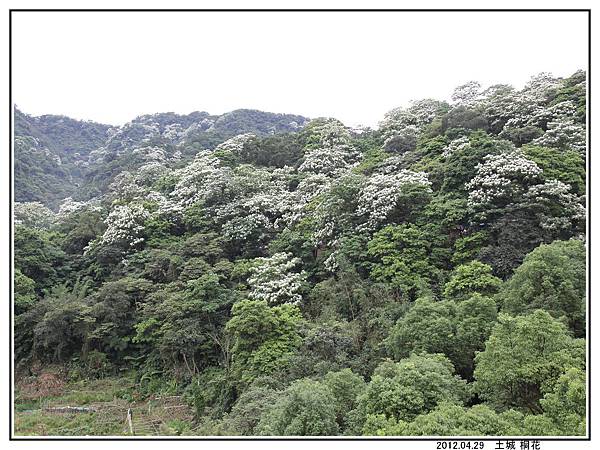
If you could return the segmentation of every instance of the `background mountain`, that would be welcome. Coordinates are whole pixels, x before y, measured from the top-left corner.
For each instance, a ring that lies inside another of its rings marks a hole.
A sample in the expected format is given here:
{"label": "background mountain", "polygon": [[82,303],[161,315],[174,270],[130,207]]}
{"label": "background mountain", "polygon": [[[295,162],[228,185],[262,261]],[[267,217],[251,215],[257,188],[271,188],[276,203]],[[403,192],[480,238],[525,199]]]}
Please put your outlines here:
{"label": "background mountain", "polygon": [[206,112],[195,112],[185,115],[170,113],[160,113],[140,116],[119,128],[90,121],[81,121],[58,115],[31,116],[15,108],[14,120],[15,148],[14,162],[15,176],[15,201],[20,202],[38,201],[55,209],[63,199],[70,196],[79,200],[85,200],[102,193],[115,175],[124,170],[134,170],[145,161],[132,154],[136,149],[150,146],[162,148],[169,156],[179,151],[185,161],[191,158],[201,149],[211,149],[233,136],[246,133],[262,136],[296,131],[305,125],[309,119],[299,115],[270,113],[256,110],[242,109],[219,115],[211,115]]}

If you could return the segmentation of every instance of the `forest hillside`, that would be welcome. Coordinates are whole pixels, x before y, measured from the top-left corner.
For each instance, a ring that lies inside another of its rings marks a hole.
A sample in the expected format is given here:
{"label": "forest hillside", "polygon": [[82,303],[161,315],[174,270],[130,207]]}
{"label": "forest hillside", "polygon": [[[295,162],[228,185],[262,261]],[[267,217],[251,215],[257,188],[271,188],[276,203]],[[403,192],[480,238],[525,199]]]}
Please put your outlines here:
{"label": "forest hillside", "polygon": [[[314,118],[242,109],[218,116],[207,113],[145,115],[118,127],[54,116],[33,117],[15,110],[14,299],[14,347],[18,434],[121,434],[123,425],[96,426],[82,415],[52,420],[33,410],[50,398],[73,395],[89,385],[100,395],[106,385],[118,385],[105,401],[122,401],[126,408],[159,396],[178,396],[191,414],[173,419],[156,432],[201,435],[365,435],[386,436],[585,435],[586,428],[586,74],[580,71],[567,78],[537,74],[520,90],[505,84],[484,88],[472,81],[455,89],[451,102],[423,99],[385,113],[377,129],[350,128],[334,118]],[[51,371],[59,389],[55,392],[42,382]]]}

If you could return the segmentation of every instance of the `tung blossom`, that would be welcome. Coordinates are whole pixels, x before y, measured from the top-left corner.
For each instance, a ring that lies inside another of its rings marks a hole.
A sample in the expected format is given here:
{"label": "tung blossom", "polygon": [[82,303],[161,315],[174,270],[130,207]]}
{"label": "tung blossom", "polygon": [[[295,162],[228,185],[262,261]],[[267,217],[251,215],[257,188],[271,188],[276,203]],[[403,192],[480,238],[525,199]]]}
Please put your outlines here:
{"label": "tung blossom", "polygon": [[13,209],[14,213],[14,223],[36,228],[48,228],[56,219],[55,213],[40,202],[15,202]]}
{"label": "tung blossom", "polygon": [[388,174],[377,173],[370,177],[366,185],[360,193],[358,201],[358,209],[357,214],[367,217],[366,228],[372,230],[387,219],[388,215],[395,209],[397,204],[403,193],[405,186],[413,184],[421,185],[430,190],[431,183],[428,179],[427,174],[423,172],[415,172],[403,169],[396,173]]}
{"label": "tung blossom", "polygon": [[150,214],[142,205],[136,204],[130,204],[126,205],[116,205],[105,221],[107,228],[100,240],[100,245],[106,245],[121,244],[129,247],[133,247],[144,241],[142,234],[144,230],[144,221],[149,218]]}
{"label": "tung blossom", "polygon": [[302,299],[300,292],[302,285],[306,278],[306,273],[293,271],[300,262],[300,258],[294,258],[291,253],[282,253],[275,254],[269,258],[258,258],[259,265],[252,269],[252,274],[248,280],[251,290],[249,294],[250,298],[257,300],[266,300],[270,305],[274,305],[284,303],[299,303]]}
{"label": "tung blossom", "polygon": [[496,155],[488,155],[484,157],[484,162],[477,166],[478,172],[476,176],[465,185],[469,191],[468,204],[473,207],[482,208],[500,198],[509,198],[513,195],[526,189],[527,185],[536,183],[542,173],[542,169],[534,162],[528,159],[519,151],[506,152]]}
{"label": "tung blossom", "polygon": [[220,166],[220,161],[209,151],[201,151],[196,156],[193,162],[185,167],[175,172],[175,176],[179,179],[174,190],[171,194],[177,201],[188,207],[199,200],[205,201],[221,193],[227,184],[230,177],[229,172]]}
{"label": "tung blossom", "polygon": [[299,172],[305,172],[335,176],[358,164],[361,156],[358,152],[348,145],[335,145],[331,147],[321,147],[307,150],[303,162],[298,169]]}

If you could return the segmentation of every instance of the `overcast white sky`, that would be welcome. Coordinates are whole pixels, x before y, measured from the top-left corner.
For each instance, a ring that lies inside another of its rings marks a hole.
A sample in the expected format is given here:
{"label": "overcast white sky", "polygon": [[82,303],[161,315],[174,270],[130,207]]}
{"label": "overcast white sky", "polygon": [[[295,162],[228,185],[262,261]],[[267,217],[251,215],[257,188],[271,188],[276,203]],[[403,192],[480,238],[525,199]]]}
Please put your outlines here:
{"label": "overcast white sky", "polygon": [[387,110],[408,104],[409,100],[428,97],[448,99],[454,87],[470,80],[478,80],[483,84],[510,83],[520,88],[533,74],[545,71],[564,77],[587,65],[587,15],[583,13],[538,12],[534,13],[440,13],[307,13],[36,13],[13,13],[13,101],[24,112],[35,115],[58,114],[112,124],[122,124],[141,114],[170,111],[187,113],[198,110],[218,114],[240,108],[300,114],[310,117],[329,116],[339,118],[348,125],[376,125]]}

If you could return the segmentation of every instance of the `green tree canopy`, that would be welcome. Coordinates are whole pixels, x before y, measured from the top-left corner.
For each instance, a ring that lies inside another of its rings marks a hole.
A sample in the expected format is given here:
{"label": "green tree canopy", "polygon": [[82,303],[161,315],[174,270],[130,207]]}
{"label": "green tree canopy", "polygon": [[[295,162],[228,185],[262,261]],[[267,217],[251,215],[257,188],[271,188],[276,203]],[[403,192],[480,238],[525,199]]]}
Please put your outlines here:
{"label": "green tree canopy", "polygon": [[365,415],[372,414],[383,414],[387,417],[399,420],[410,420],[433,409],[438,404],[445,401],[461,404],[468,398],[468,389],[465,381],[454,374],[454,369],[451,362],[444,356],[440,354],[413,355],[396,363],[390,361],[384,362],[376,369],[366,391],[359,398],[359,407]]}
{"label": "green tree canopy", "polygon": [[325,436],[337,434],[339,429],[336,420],[336,400],[330,389],[323,383],[308,379],[301,379],[293,383],[283,391],[276,402],[263,413],[257,428],[259,434],[277,436]]}
{"label": "green tree canopy", "polygon": [[585,332],[586,264],[586,253],[584,244],[578,240],[556,241],[551,244],[540,246],[527,255],[521,266],[516,269],[514,274],[503,287],[499,296],[504,311],[514,314],[526,313],[536,309],[543,309],[547,311],[554,317],[566,317],[570,328],[579,336],[583,336]]}
{"label": "green tree canopy", "polygon": [[552,390],[561,374],[570,368],[581,368],[585,366],[584,356],[585,354],[583,340],[571,338],[564,324],[550,316],[546,311],[537,310],[528,315],[513,317],[506,314],[500,314],[483,351],[475,356],[474,388],[481,398],[492,404],[502,408],[514,407],[535,413],[542,413],[540,401],[544,394]]}
{"label": "green tree canopy", "polygon": [[260,375],[268,375],[285,367],[288,363],[290,358],[299,346],[301,342],[299,331],[299,326],[302,321],[301,313],[296,305],[286,304],[274,307],[269,307],[266,301],[250,300],[243,300],[238,302],[233,306],[231,319],[227,322],[226,331],[233,339],[233,368],[240,381],[247,383]]}
{"label": "green tree canopy", "polygon": [[444,286],[444,297],[448,299],[457,300],[463,300],[468,298],[473,294],[480,294],[486,296],[491,296],[498,292],[501,284],[501,280],[493,275],[491,267],[478,261],[472,261],[472,262],[458,266],[453,272],[450,279]]}

